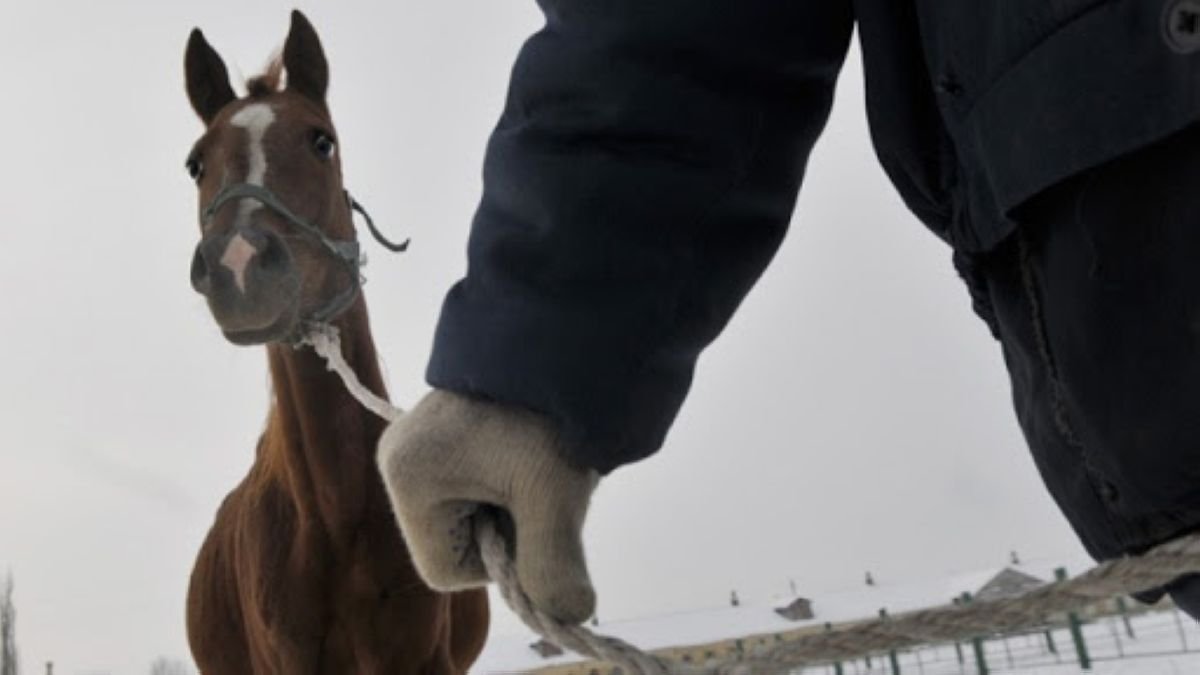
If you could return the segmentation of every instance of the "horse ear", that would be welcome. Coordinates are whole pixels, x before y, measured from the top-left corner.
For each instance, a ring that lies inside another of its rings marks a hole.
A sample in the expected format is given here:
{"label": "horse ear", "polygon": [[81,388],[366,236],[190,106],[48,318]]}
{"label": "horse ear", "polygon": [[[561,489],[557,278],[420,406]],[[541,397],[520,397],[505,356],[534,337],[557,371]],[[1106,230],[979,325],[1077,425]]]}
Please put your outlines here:
{"label": "horse ear", "polygon": [[193,29],[189,39],[185,56],[185,72],[187,92],[193,109],[206,124],[210,124],[220,110],[227,104],[237,98],[230,84],[227,69],[222,59],[209,44],[199,29]]}
{"label": "horse ear", "polygon": [[319,103],[324,104],[329,78],[327,62],[319,39],[313,26],[299,10],[293,10],[291,17],[291,26],[283,51],[283,60],[287,75],[287,87]]}

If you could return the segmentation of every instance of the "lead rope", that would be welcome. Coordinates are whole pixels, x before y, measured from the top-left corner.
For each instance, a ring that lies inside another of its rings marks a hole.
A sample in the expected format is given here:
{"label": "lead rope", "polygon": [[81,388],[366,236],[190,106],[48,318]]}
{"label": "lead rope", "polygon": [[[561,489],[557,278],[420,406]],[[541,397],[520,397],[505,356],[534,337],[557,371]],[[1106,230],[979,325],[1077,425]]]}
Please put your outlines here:
{"label": "lead rope", "polygon": [[372,392],[364,385],[343,357],[337,328],[328,324],[310,324],[297,346],[311,346],[318,355],[325,359],[328,370],[335,372],[342,380],[350,394],[371,412],[389,422],[397,421],[405,412]]}
{"label": "lead rope", "polygon": [[[752,673],[782,673],[796,667],[822,664],[928,644],[956,642],[1021,629],[1050,626],[1068,612],[1077,611],[1104,600],[1164,586],[1182,576],[1200,573],[1200,534],[1193,534],[1163,544],[1140,556],[1108,561],[1071,580],[1041,586],[1018,597],[915,611],[877,620],[863,621],[787,640],[734,661],[696,666],[678,664],[647,653],[619,639],[596,634],[581,626],[565,624],[537,610],[522,588],[504,540],[490,517],[475,515],[475,535],[486,570],[510,608],[532,630],[550,642],[588,657],[619,665],[627,675],[744,675]],[[315,324],[299,344],[311,346],[341,378],[350,393],[370,411],[392,423],[405,413],[365,387],[343,358],[336,327]]]}
{"label": "lead rope", "polygon": [[[519,583],[514,563],[507,551],[503,537],[497,532],[491,518],[479,513],[474,518],[476,540],[489,577],[496,582],[502,596],[511,609],[528,627],[553,643],[592,658],[608,661],[620,666],[631,675],[666,675],[675,672],[667,662],[615,638],[598,635],[581,626],[567,625],[537,610]],[[372,392],[364,385],[344,359],[337,328],[327,324],[310,325],[299,346],[311,346],[327,363],[327,367],[341,378],[349,393],[367,409],[390,423],[399,419],[405,412]]]}

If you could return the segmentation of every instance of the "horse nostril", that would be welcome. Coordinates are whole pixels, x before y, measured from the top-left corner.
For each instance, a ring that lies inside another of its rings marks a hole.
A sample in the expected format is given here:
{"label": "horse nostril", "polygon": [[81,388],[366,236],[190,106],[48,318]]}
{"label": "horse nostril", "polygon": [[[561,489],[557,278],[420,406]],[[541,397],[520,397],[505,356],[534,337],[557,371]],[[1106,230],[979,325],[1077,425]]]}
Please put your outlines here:
{"label": "horse nostril", "polygon": [[258,243],[257,261],[260,269],[267,272],[286,270],[289,263],[289,257],[280,239],[273,234],[266,234],[260,244]]}
{"label": "horse nostril", "polygon": [[192,262],[190,276],[193,289],[197,292],[203,294],[207,294],[211,287],[210,275],[208,265],[202,252],[202,245],[197,245]]}

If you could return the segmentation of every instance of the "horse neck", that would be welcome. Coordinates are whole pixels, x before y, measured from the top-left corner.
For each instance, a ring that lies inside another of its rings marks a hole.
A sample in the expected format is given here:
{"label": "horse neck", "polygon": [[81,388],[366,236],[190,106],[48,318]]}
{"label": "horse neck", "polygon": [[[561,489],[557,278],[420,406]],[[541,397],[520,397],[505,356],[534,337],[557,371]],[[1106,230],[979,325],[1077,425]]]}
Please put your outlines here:
{"label": "horse neck", "polygon": [[[292,496],[299,511],[322,519],[336,539],[338,531],[353,531],[369,513],[386,507],[374,463],[375,447],[385,423],[360,405],[348,392],[338,376],[327,369],[325,361],[311,349],[272,344],[268,349],[274,399],[260,457],[268,475],[281,482]],[[380,396],[386,395],[364,303],[361,298],[336,322],[344,358],[366,387]]]}

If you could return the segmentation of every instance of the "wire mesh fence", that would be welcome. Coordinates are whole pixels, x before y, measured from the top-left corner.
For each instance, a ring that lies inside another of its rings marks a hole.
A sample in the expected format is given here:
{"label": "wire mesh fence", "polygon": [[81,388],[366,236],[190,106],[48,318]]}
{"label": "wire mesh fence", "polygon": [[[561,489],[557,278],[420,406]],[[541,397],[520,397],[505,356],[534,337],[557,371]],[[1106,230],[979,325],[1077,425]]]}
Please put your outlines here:
{"label": "wire mesh fence", "polygon": [[[794,669],[789,675],[988,675],[992,673],[1020,673],[1024,675],[1064,675],[1068,673],[1106,670],[1109,664],[1188,656],[1188,667],[1176,672],[1200,672],[1200,625],[1172,606],[1151,611],[1103,613],[1081,618],[1079,641],[1075,638],[1066,620],[1034,630],[1012,634],[991,636],[968,642],[924,646],[895,653],[885,653],[848,661]],[[1126,668],[1123,672],[1143,672]]]}

